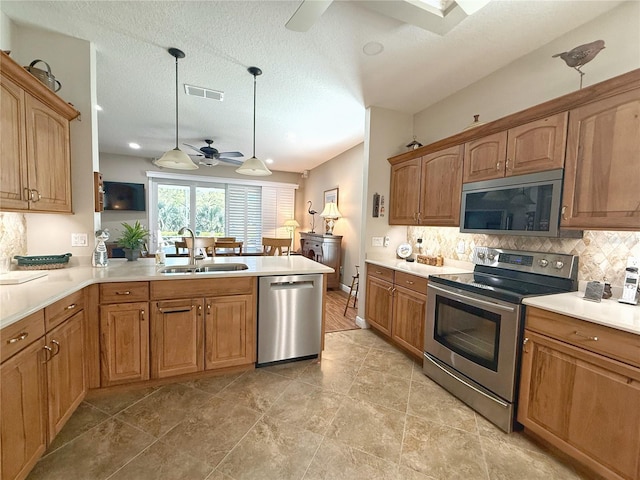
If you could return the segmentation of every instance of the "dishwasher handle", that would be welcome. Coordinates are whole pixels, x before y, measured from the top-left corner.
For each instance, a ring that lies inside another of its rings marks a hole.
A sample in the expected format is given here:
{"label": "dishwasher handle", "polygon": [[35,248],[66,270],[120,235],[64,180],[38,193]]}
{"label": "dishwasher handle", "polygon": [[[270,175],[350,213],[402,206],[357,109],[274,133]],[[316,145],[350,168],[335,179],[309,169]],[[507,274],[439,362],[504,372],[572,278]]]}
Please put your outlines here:
{"label": "dishwasher handle", "polygon": [[296,281],[274,282],[270,282],[269,286],[271,290],[275,290],[310,289],[314,288],[314,281],[304,280],[306,281]]}

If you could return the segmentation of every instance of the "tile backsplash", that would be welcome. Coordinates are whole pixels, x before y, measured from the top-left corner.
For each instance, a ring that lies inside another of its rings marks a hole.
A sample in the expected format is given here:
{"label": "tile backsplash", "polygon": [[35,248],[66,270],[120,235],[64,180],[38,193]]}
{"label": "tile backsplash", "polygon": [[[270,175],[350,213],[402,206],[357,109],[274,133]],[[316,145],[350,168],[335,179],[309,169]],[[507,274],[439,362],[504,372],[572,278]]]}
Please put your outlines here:
{"label": "tile backsplash", "polygon": [[[565,253],[579,256],[579,269],[578,280],[583,281],[601,280],[605,278],[615,286],[622,286],[627,259],[632,256],[640,258],[640,232],[610,231],[584,231],[583,238],[556,238],[471,234],[460,233],[458,227],[409,227],[407,235],[410,243],[415,247],[417,238],[422,238],[425,253],[431,250],[433,254],[440,254],[447,258],[466,261],[470,261],[474,246],[483,246],[519,250]],[[464,253],[457,253],[458,246],[462,247],[464,241]]]}
{"label": "tile backsplash", "polygon": [[16,255],[26,255],[27,249],[26,220],[24,214],[7,212],[0,212],[0,258],[12,258]]}

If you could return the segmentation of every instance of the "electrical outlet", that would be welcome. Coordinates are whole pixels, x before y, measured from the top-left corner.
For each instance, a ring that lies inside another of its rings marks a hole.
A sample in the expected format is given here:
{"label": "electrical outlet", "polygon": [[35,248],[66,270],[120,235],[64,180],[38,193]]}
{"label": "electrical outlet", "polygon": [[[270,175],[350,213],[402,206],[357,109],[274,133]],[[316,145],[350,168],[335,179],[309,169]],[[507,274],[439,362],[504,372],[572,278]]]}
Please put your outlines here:
{"label": "electrical outlet", "polygon": [[465,252],[466,246],[464,241],[462,240],[460,240],[457,245],[456,252],[459,254],[464,254]]}
{"label": "electrical outlet", "polygon": [[88,235],[85,233],[72,233],[71,236],[71,246],[74,247],[87,247],[88,245]]}
{"label": "electrical outlet", "polygon": [[385,236],[384,239],[384,247],[388,247],[390,243],[390,239],[389,236]]}
{"label": "electrical outlet", "polygon": [[640,268],[640,258],[634,257],[629,257],[627,261],[627,268],[629,267],[633,267]]}
{"label": "electrical outlet", "polygon": [[382,247],[383,245],[383,237],[372,237],[372,246],[377,247]]}

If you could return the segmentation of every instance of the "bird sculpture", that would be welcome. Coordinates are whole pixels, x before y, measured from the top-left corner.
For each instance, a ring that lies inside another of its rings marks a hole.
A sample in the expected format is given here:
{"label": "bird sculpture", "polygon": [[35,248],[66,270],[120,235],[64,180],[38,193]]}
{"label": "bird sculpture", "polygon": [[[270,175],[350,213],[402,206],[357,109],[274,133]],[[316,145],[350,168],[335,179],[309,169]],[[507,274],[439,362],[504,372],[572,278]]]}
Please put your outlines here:
{"label": "bird sculpture", "polygon": [[552,58],[560,57],[570,67],[579,72],[580,76],[580,88],[582,88],[582,81],[585,74],[580,68],[592,60],[601,50],[605,48],[605,42],[602,40],[597,40],[592,42],[578,46],[567,52],[564,52],[553,55]]}
{"label": "bird sculpture", "polygon": [[312,209],[312,203],[313,202],[309,201],[307,202],[309,206],[308,208],[308,212],[312,217],[311,225],[311,229],[310,233],[315,233],[315,215],[317,212],[317,211]]}

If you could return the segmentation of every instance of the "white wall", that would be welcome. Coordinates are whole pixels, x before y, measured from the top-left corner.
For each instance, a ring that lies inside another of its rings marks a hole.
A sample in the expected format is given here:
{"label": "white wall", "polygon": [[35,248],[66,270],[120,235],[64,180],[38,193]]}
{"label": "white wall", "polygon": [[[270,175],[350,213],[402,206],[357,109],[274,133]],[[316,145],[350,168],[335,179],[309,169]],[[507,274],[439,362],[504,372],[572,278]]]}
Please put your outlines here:
{"label": "white wall", "polygon": [[311,217],[307,212],[307,201],[312,201],[313,209],[319,213],[315,215],[315,233],[324,233],[325,223],[323,218],[319,216],[324,206],[324,191],[338,187],[338,204],[339,210],[343,217],[336,222],[333,233],[342,236],[342,259],[343,273],[341,279],[341,284],[350,285],[352,276],[355,272],[355,265],[360,265],[360,242],[362,229],[362,219],[361,204],[363,185],[364,144],[360,144],[352,148],[315,168],[309,172],[309,176],[305,181],[305,187],[303,192],[305,209],[296,218],[301,226],[300,231],[307,232],[311,230]]}
{"label": "white wall", "polygon": [[558,38],[479,81],[415,115],[414,122],[414,134],[420,142],[426,145],[459,132],[472,122],[474,114],[480,114],[480,121],[489,122],[579,89],[579,74],[559,58],[552,58],[552,55],[598,39],[604,40],[606,47],[592,61],[584,66],[584,86],[591,85],[640,67],[640,1],[627,2],[592,21]]}
{"label": "white wall", "polygon": [[0,49],[5,50],[11,50],[12,48],[11,34],[12,34],[14,27],[13,23],[4,13],[0,12]]}
{"label": "white wall", "polygon": [[[71,253],[76,257],[89,259],[94,247],[94,233],[99,218],[94,212],[93,172],[98,166],[97,143],[97,120],[94,107],[96,95],[95,72],[95,49],[89,42],[25,26],[14,26],[11,37],[12,49],[12,56],[19,64],[28,65],[33,59],[43,59],[51,66],[52,72],[62,85],[58,95],[75,106],[81,113],[81,120],[73,120],[70,125],[71,147],[72,201],[73,215],[47,214],[25,214],[27,225],[27,253],[31,255]],[[71,247],[71,233],[87,233],[89,242],[87,247]]]}

